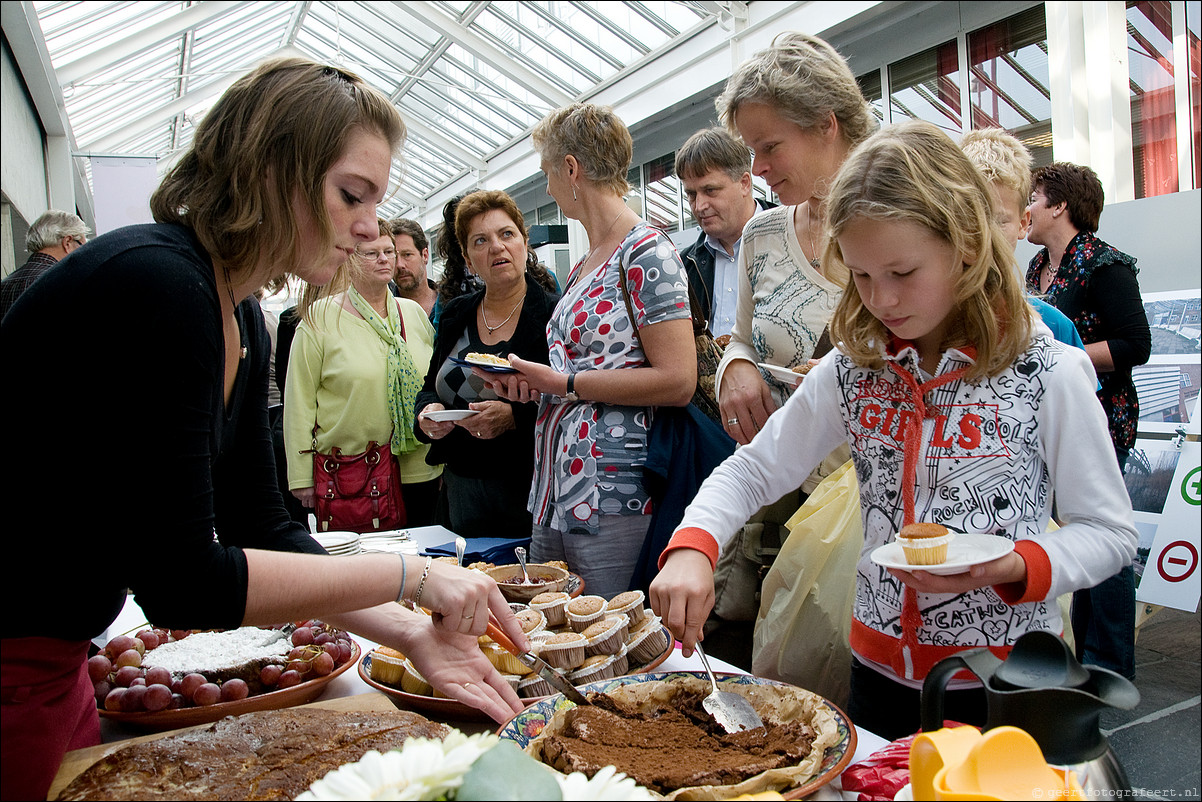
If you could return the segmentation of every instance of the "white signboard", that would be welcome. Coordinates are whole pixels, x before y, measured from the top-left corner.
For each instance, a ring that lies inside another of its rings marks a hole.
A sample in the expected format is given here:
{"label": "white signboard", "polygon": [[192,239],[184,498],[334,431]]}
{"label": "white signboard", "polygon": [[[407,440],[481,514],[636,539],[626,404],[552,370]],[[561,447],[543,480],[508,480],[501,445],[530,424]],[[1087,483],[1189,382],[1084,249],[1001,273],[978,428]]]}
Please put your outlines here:
{"label": "white signboard", "polygon": [[120,227],[136,224],[153,222],[148,201],[159,182],[156,158],[92,156],[91,162],[97,236]]}
{"label": "white signboard", "polygon": [[1199,565],[1202,495],[1202,444],[1196,441],[1138,440],[1128,461],[1125,479],[1134,509],[1134,515],[1140,538],[1135,567],[1137,578],[1137,600],[1193,612],[1197,610],[1200,594],[1202,569]]}

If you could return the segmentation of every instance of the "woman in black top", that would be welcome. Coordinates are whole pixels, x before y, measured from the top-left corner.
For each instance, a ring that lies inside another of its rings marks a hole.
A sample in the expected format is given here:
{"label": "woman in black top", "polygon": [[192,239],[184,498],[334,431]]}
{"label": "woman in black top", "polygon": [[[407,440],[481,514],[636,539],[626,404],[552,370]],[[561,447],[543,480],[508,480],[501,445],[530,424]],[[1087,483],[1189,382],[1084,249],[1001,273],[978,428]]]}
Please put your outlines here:
{"label": "woman in black top", "polygon": [[[7,566],[13,575],[28,577],[19,614],[5,626],[1,661],[3,798],[44,798],[65,751],[99,743],[98,716],[86,664],[89,643],[116,618],[130,589],[154,626],[177,629],[267,625],[317,616],[405,652],[440,690],[503,721],[522,708],[519,699],[476,647],[492,609],[520,646],[527,642],[494,582],[481,574],[391,553],[330,558],[284,510],[276,481],[266,406],[268,338],[257,304],[241,300],[289,272],[310,284],[312,297],[338,278],[356,244],[377,238],[376,206],[388,189],[390,164],[404,137],[404,124],[388,99],[348,72],[297,58],[266,63],[231,86],[199,125],[192,144],[150,200],[156,223],[103,234],[62,261],[19,299],[2,322],[10,389],[4,403],[15,467],[9,474],[19,489],[6,508]],[[401,597],[415,602],[418,590],[429,617],[393,603]],[[72,511],[100,512],[86,522]]]}
{"label": "woman in black top", "polygon": [[[473,272],[484,280],[485,288],[452,300],[440,316],[431,366],[416,404],[420,438],[433,443],[427,462],[446,465],[439,522],[465,537],[531,537],[531,516],[527,508],[534,458],[533,434],[536,406],[499,399],[463,360],[472,352],[507,357],[511,354],[547,364],[546,323],[559,298],[553,278],[528,248],[528,237],[522,214],[510,196],[500,191],[477,191],[461,199],[456,213],[455,234]],[[447,410],[473,410],[474,415],[456,420],[439,420],[438,413]]]}

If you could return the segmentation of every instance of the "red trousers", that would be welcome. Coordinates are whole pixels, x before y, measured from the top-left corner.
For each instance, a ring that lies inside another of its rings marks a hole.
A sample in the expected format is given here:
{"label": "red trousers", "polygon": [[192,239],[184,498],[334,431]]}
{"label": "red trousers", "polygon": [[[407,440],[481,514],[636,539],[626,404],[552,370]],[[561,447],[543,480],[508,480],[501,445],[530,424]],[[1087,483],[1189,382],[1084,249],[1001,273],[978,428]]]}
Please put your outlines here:
{"label": "red trousers", "polygon": [[99,721],[92,683],[87,672],[88,641],[73,642],[43,637],[5,638],[0,645],[0,777],[0,799],[44,800],[66,752],[101,743]]}

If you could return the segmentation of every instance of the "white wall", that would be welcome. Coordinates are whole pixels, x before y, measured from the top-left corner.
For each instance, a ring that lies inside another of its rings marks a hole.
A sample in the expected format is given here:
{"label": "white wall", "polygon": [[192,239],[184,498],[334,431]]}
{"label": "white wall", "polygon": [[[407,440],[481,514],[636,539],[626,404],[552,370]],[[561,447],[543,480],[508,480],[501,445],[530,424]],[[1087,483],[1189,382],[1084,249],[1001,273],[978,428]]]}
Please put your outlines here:
{"label": "white wall", "polygon": [[[46,210],[48,193],[41,127],[9,48],[3,43],[0,59],[0,123],[4,157],[0,162],[0,187],[9,203],[11,213],[20,216],[24,225],[14,226],[14,231],[24,231],[26,225]],[[25,261],[24,244],[7,238],[0,243],[3,259],[3,274],[7,274]]]}

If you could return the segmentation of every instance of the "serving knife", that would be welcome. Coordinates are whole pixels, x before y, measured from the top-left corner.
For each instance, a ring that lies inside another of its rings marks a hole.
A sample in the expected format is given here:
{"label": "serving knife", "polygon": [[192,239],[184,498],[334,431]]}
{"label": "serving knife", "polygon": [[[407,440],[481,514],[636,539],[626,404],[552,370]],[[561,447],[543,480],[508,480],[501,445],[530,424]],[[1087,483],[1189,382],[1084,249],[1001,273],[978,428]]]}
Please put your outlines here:
{"label": "serving knife", "polygon": [[592,703],[558,670],[552,667],[539,657],[530,652],[521,652],[512,641],[501,629],[497,621],[490,612],[490,619],[487,629],[489,636],[499,645],[537,673],[542,678],[563,694],[569,700],[578,705],[587,705]]}

